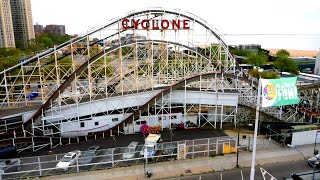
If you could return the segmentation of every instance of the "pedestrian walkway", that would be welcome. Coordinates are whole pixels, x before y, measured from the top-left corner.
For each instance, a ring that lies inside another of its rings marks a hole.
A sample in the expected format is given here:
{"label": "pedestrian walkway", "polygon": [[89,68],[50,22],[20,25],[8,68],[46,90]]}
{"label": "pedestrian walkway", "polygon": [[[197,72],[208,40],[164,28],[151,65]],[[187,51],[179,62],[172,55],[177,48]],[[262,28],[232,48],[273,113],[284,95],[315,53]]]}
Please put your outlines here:
{"label": "pedestrian walkway", "polygon": [[[204,173],[234,169],[236,165],[236,154],[228,154],[219,156],[194,159],[179,160],[152,164],[141,165],[103,170],[84,172],[57,176],[45,177],[42,179],[48,179],[71,180],[75,179],[80,180],[87,180],[92,179],[96,180],[103,179],[114,179],[139,180],[145,179],[145,173],[147,170],[151,170],[153,174],[150,179],[161,179],[185,176]],[[289,147],[284,147],[272,143],[272,146],[276,146],[276,148],[262,148],[258,149],[256,157],[257,165],[261,165],[279,162],[294,161],[304,159],[303,155],[307,157],[312,156],[314,147],[313,144],[309,145],[299,146],[293,148]],[[239,154],[239,167],[251,167],[251,159],[252,153],[248,151],[241,151]]]}

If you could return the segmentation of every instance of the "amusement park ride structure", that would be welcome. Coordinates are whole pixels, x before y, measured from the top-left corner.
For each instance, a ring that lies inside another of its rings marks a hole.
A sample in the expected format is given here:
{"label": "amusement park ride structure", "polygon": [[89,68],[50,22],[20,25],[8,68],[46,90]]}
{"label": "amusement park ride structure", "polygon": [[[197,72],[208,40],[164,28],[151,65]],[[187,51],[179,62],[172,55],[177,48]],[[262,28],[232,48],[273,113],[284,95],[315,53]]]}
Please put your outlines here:
{"label": "amusement park ride structure", "polygon": [[[223,126],[223,122],[232,122],[236,125],[237,115],[246,116],[244,107],[254,108],[257,100],[257,90],[255,81],[236,75],[236,63],[221,35],[205,21],[191,13],[179,10],[173,10],[153,8],[144,10],[131,12],[121,17],[112,20],[99,28],[92,29],[88,32],[35,56],[0,73],[0,102],[1,116],[3,124],[0,129],[1,145],[16,144],[18,139],[24,139],[19,143],[31,143],[34,149],[34,138],[59,137],[61,142],[61,137],[76,138],[101,135],[106,136],[123,133],[133,133],[143,124],[171,129],[171,123],[192,122],[199,127],[209,124],[215,128]],[[298,111],[299,106],[262,108],[261,111],[278,120],[297,122],[304,121],[307,112],[319,112],[319,85],[300,86],[300,95],[308,104],[304,112]],[[11,122],[9,118],[18,118],[14,116],[21,116],[22,121]],[[86,43],[86,47],[78,48],[79,42]],[[32,142],[25,139],[32,137]],[[264,119],[271,119],[265,115]]]}

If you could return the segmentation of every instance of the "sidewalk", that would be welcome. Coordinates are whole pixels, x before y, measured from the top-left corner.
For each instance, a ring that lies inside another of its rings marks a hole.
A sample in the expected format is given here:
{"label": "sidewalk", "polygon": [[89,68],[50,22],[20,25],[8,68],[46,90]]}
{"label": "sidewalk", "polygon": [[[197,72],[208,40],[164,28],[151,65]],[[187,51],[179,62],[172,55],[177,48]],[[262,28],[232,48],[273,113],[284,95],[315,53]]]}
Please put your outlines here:
{"label": "sidewalk", "polygon": [[[220,156],[200,158],[198,159],[190,159],[175,161],[163,162],[152,164],[146,164],[145,170],[151,170],[153,174],[152,179],[160,179],[191,175],[204,173],[234,169],[236,164],[236,154],[229,154]],[[145,179],[144,174],[144,166],[142,165],[135,166],[96,171],[82,172],[73,174],[45,177],[41,179],[50,179],[71,180],[76,179],[81,180],[96,179],[94,180],[105,179],[118,179],[139,180]],[[256,160],[257,164],[260,165],[279,162],[294,161],[303,159],[303,157],[299,151],[301,151],[306,157],[313,156],[313,144],[310,145],[298,146],[294,148],[277,146],[279,148],[273,148],[261,149],[257,151]],[[251,167],[251,160],[252,152],[244,151],[239,153],[239,167]]]}

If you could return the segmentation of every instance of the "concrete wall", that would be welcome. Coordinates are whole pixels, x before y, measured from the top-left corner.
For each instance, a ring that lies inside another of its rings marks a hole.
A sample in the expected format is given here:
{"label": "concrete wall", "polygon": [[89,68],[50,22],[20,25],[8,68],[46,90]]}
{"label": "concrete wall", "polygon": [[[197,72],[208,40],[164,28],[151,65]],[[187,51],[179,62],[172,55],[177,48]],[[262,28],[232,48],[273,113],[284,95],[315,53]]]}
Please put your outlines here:
{"label": "concrete wall", "polygon": [[[316,134],[316,132],[319,130],[310,130],[312,131],[295,132],[292,135],[292,143],[290,143],[294,146],[299,145],[309,144],[313,144],[315,142]],[[320,142],[320,134],[318,134],[317,138],[317,142]]]}

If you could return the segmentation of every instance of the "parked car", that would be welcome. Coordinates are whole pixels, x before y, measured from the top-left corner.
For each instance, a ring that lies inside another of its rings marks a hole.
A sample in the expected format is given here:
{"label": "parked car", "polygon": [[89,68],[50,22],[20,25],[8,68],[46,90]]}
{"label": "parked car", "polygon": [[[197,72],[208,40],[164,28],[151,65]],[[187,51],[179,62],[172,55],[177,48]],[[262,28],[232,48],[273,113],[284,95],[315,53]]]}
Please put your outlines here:
{"label": "parked car", "polygon": [[21,169],[21,160],[19,159],[9,159],[7,160],[0,160],[0,170],[2,170],[6,173],[18,171]]}
{"label": "parked car", "polygon": [[122,158],[125,159],[135,158],[133,157],[135,156],[138,143],[139,142],[132,141],[134,142],[132,142],[128,145],[124,151]]}
{"label": "parked car", "polygon": [[94,152],[100,149],[100,146],[96,145],[94,145],[90,147],[87,151],[94,151]]}
{"label": "parked car", "polygon": [[[312,157],[308,158],[308,163],[312,166],[314,166],[316,164],[316,168],[317,167],[320,167],[320,159],[320,154],[318,154]],[[319,163],[315,164],[317,163],[315,162],[319,162]]]}
{"label": "parked car", "polygon": [[15,146],[8,146],[6,147],[0,147],[0,159],[16,158],[18,157],[18,154]]}
{"label": "parked car", "polygon": [[113,149],[107,149],[103,150],[103,151],[101,155],[101,162],[105,162],[107,164],[112,163],[113,157],[112,158],[113,154]]}
{"label": "parked car", "polygon": [[74,150],[76,151],[69,152],[65,155],[63,157],[56,166],[56,170],[61,171],[67,171],[69,167],[70,166],[71,166],[75,164],[76,164],[77,159],[79,159],[79,158],[82,154],[80,150]]}
{"label": "parked car", "polygon": [[166,143],[164,144],[163,145],[163,154],[170,155],[177,153],[177,144],[175,143]]}
{"label": "parked car", "polygon": [[87,164],[91,163],[93,159],[97,154],[100,147],[101,146],[97,146],[96,145],[92,146],[86,151],[84,153],[79,159],[78,162],[80,164]]}

